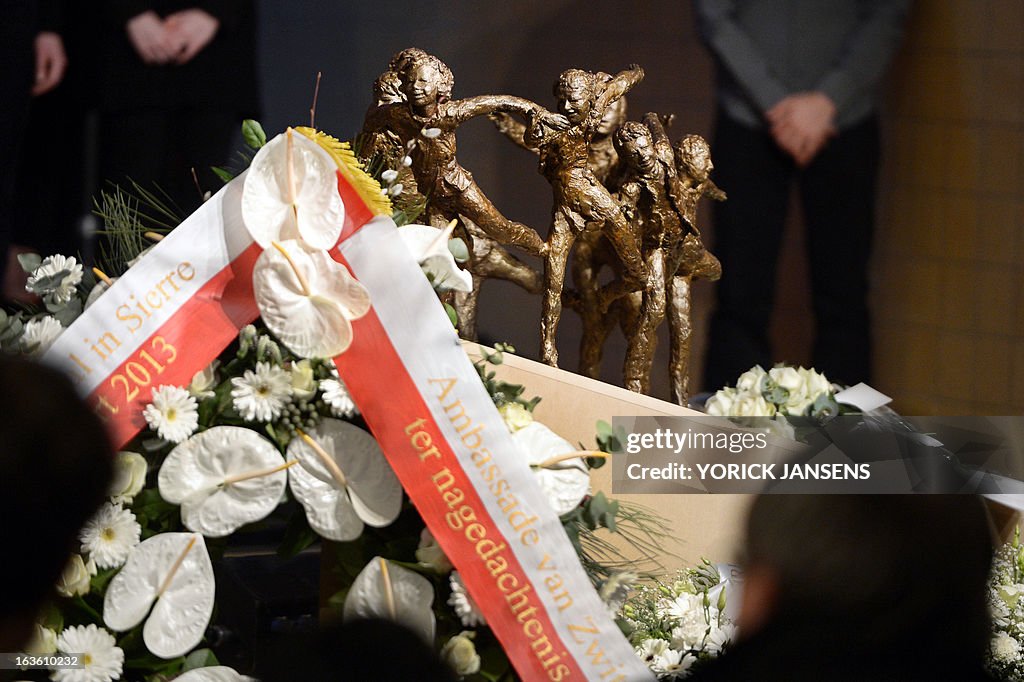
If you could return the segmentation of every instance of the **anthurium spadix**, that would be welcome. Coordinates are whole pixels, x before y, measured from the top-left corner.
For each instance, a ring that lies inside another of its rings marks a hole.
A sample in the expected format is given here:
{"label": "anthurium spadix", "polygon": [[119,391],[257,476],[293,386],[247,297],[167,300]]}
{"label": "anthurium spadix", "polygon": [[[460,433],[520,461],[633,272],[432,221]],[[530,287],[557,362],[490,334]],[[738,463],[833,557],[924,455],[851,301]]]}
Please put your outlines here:
{"label": "anthurium spadix", "polygon": [[168,502],[181,505],[181,521],[189,529],[209,537],[224,537],[246,524],[263,519],[277,507],[287,484],[286,463],[275,446],[267,439],[249,429],[225,425],[210,428],[193,436],[173,449],[165,459],[158,476],[159,493]]}
{"label": "anthurium spadix", "polygon": [[337,541],[348,541],[359,537],[365,524],[375,527],[389,526],[401,511],[402,487],[375,439],[367,432],[349,423],[337,419],[323,418],[314,430],[299,433],[289,444],[287,451],[289,462],[299,462],[289,470],[289,484],[293,495],[304,507],[310,525],[320,536]]}
{"label": "anthurium spadix", "polygon": [[326,151],[310,139],[290,129],[263,146],[253,159],[244,182],[241,207],[243,221],[253,239],[265,249],[270,247],[272,242],[299,238],[313,248],[329,249],[337,243],[344,221],[344,206],[337,189],[337,166]]}
{"label": "anthurium spadix", "polygon": [[192,650],[202,639],[213,611],[215,592],[215,579],[209,555],[202,536],[194,533],[163,533],[149,538],[134,548],[125,565],[112,579],[105,594],[103,616],[106,626],[117,632],[129,630],[147,618],[143,631],[143,641],[150,652],[162,658],[168,659],[183,655]]}
{"label": "anthurium spadix", "polygon": [[225,666],[208,666],[210,667],[197,668],[184,673],[174,678],[175,682],[256,682],[255,679],[241,674],[229,667]]}
{"label": "anthurium spadix", "polygon": [[355,579],[345,599],[343,610],[344,620],[363,618],[382,618],[397,622],[416,632],[428,643],[433,643],[435,632],[435,617],[432,607],[434,589],[429,580],[417,573],[376,556],[364,568]]}
{"label": "anthurium spadix", "polygon": [[575,509],[588,491],[590,486],[590,477],[582,456],[603,456],[603,453],[581,452],[540,422],[535,421],[512,434],[512,439],[533,470],[539,484],[557,514],[562,515]]}
{"label": "anthurium spadix", "polygon": [[467,292],[472,291],[472,278],[469,272],[459,268],[448,245],[456,221],[452,221],[444,230],[425,225],[412,224],[401,227],[398,232],[407,248],[417,261],[435,288],[441,291],[453,290]]}
{"label": "anthurium spadix", "polygon": [[294,354],[306,358],[332,358],[347,349],[352,341],[352,320],[360,318],[370,310],[370,297],[365,287],[351,276],[346,268],[332,259],[326,251],[309,249],[296,240],[274,243],[259,256],[253,274],[255,298],[264,323]]}

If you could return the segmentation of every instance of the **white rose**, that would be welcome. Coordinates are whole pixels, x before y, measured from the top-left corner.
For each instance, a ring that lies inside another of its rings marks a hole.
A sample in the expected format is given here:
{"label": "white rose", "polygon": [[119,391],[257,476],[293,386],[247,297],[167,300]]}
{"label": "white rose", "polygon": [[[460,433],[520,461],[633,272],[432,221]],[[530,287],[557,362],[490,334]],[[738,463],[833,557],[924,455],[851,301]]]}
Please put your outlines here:
{"label": "white rose", "polygon": [[730,388],[726,388],[718,391],[710,398],[706,401],[705,408],[706,414],[716,416],[730,416],[733,403],[737,395],[737,390]]}
{"label": "white rose", "polygon": [[770,378],[780,387],[788,391],[788,396],[785,402],[781,406],[786,413],[795,416],[802,415],[813,402],[815,398],[808,393],[808,387],[805,375],[793,367],[776,367],[769,371]]}
{"label": "white rose", "polygon": [[737,395],[734,399],[732,405],[732,416],[749,417],[770,417],[774,415],[776,411],[775,406],[767,401],[759,394],[748,393],[744,392]]}
{"label": "white rose", "polygon": [[61,595],[68,598],[88,594],[90,587],[90,571],[80,554],[73,554],[61,575],[56,586],[57,592]]}
{"label": "white rose", "polygon": [[472,675],[479,672],[481,662],[472,639],[476,634],[471,631],[463,631],[458,635],[452,637],[444,646],[441,651],[441,658],[460,676]]}
{"label": "white rose", "polygon": [[36,623],[34,627],[34,632],[32,638],[25,647],[24,653],[34,655],[46,655],[56,653],[57,649],[57,632]]}
{"label": "white rose", "polygon": [[214,360],[210,365],[196,373],[193,377],[188,388],[189,393],[197,400],[202,400],[216,397],[213,389],[216,384],[216,371],[219,365],[219,360]]}
{"label": "white rose", "polygon": [[763,379],[767,374],[760,365],[757,365],[745,372],[737,379],[736,388],[739,392],[761,394],[761,388]]}
{"label": "white rose", "polygon": [[527,426],[533,422],[533,418],[532,413],[519,403],[513,402],[503,404],[498,410],[509,431],[513,433]]}
{"label": "white rose", "polygon": [[420,536],[419,546],[415,553],[416,560],[423,566],[440,574],[445,574],[453,571],[453,566],[428,529],[424,528]]}
{"label": "white rose", "polygon": [[143,456],[134,452],[122,451],[117,454],[114,465],[114,477],[109,490],[110,497],[115,504],[128,504],[143,488],[145,484],[148,468],[147,462]]}
{"label": "white rose", "polygon": [[312,398],[315,394],[317,389],[318,383],[315,378],[312,366],[308,359],[304,359],[291,364],[291,380],[293,396],[299,400]]}
{"label": "white rose", "polygon": [[825,376],[812,369],[806,369],[801,367],[798,371],[803,377],[807,393],[811,398],[812,402],[818,398],[822,393],[831,393],[832,388],[831,384]]}

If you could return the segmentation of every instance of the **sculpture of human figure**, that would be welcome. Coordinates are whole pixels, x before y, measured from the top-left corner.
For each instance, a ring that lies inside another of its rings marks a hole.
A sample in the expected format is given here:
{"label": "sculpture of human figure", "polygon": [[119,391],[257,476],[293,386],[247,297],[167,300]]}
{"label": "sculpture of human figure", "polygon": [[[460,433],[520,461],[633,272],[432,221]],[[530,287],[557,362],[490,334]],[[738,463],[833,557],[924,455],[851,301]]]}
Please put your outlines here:
{"label": "sculpture of human figure", "polygon": [[[612,135],[617,128],[627,120],[628,105],[627,98],[624,94],[608,106],[590,141],[588,152],[588,166],[596,178],[611,191],[617,190],[621,177],[619,159],[612,140]],[[539,153],[538,149],[528,146],[524,140],[526,125],[504,112],[488,115],[499,131],[519,146],[535,153]],[[613,76],[599,71],[596,75],[604,82],[610,81]]]}
{"label": "sculpture of human figure", "polygon": [[567,70],[559,76],[554,89],[559,111],[569,122],[568,128],[558,129],[546,124],[541,116],[529,117],[523,142],[539,151],[541,171],[552,185],[554,196],[552,224],[544,266],[545,290],[542,305],[541,336],[541,360],[550,365],[557,366],[556,332],[562,309],[562,293],[568,254],[576,238],[587,229],[599,230],[606,236],[616,253],[622,269],[619,278],[598,292],[597,304],[602,313],[617,298],[641,287],[646,274],[638,239],[617,203],[588,167],[589,144],[608,107],[643,78],[643,69],[635,65],[606,81],[597,74],[576,69]]}
{"label": "sculpture of human figure", "polygon": [[512,111],[536,120],[539,129],[563,126],[560,119],[525,99],[502,95],[486,95],[457,100],[450,99],[454,82],[450,69],[437,57],[425,53],[411,56],[398,65],[398,73],[405,101],[382,104],[367,113],[364,130],[370,134],[387,129],[396,134],[403,144],[409,146],[413,172],[419,192],[428,198],[428,214],[441,214],[449,218],[464,216],[501,244],[517,246],[538,256],[547,252],[547,245],[534,229],[503,216],[477,185],[469,171],[461,166],[456,157],[456,128],[471,118],[497,111]]}
{"label": "sculpture of human figure", "polygon": [[676,272],[668,283],[667,308],[670,344],[669,374],[671,401],[685,405],[689,396],[689,371],[692,330],[692,283],[693,279],[716,280],[721,276],[721,265],[716,257],[705,249],[697,225],[697,208],[699,200],[705,196],[717,201],[724,201],[727,195],[709,178],[713,167],[708,143],[700,135],[686,135],[673,146],[676,175],[670,186],[672,199],[689,229],[683,239]]}

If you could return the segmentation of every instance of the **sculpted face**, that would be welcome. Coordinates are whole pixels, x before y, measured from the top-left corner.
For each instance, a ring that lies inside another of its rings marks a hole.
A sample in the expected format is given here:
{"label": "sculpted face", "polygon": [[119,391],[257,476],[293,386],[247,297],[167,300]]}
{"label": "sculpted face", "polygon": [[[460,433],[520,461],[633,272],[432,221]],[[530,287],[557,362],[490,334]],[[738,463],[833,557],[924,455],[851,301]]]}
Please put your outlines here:
{"label": "sculpted face", "polygon": [[623,149],[626,155],[628,163],[641,172],[646,174],[651,172],[655,169],[656,163],[656,158],[652,140],[649,135],[642,135],[635,138],[629,138],[624,142]]}
{"label": "sculpted face", "polygon": [[425,107],[437,104],[439,87],[441,80],[438,70],[428,62],[419,62],[402,73],[402,89],[408,101],[415,107]]}
{"label": "sculpted face", "polygon": [[677,142],[674,148],[676,166],[699,184],[707,180],[714,167],[711,159],[710,148],[705,140],[697,136],[689,136]]}
{"label": "sculpted face", "polygon": [[625,96],[623,96],[613,102],[606,110],[596,130],[597,134],[606,136],[612,134],[616,128],[622,124],[626,119],[627,104]]}
{"label": "sculpted face", "polygon": [[556,95],[558,99],[558,111],[574,124],[584,121],[590,113],[593,105],[589,83],[582,78],[574,78],[560,82],[556,90]]}

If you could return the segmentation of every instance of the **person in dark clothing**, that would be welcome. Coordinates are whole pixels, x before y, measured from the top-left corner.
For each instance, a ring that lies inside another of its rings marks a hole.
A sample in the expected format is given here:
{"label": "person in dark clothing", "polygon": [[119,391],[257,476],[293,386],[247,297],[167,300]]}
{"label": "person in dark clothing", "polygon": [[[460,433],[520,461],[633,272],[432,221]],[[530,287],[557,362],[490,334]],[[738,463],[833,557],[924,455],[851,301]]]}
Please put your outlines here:
{"label": "person in dark clothing", "polygon": [[807,496],[778,494],[758,497],[749,511],[738,644],[692,676],[695,682],[738,680],[836,681],[840,682],[954,680],[967,682],[988,679],[982,667],[991,631],[985,590],[993,552],[985,510],[979,498],[967,495],[853,495]]}
{"label": "person in dark clothing", "polygon": [[900,39],[910,0],[695,0],[700,35],[716,60],[718,110],[712,147],[716,160],[716,182],[730,198],[714,206],[715,252],[723,266],[710,333],[705,386],[713,390],[729,384],[756,363],[766,367],[786,358],[773,355],[767,335],[774,303],[777,265],[792,184],[798,186],[804,219],[815,329],[812,365],[832,380],[850,384],[869,380],[871,365],[867,267],[871,250],[880,146],[876,111],[877,89]]}
{"label": "person in dark clothing", "polygon": [[100,179],[125,186],[131,179],[151,191],[156,184],[176,205],[179,213],[185,216],[201,203],[201,192],[219,189],[221,183],[208,168],[228,162],[231,143],[243,118],[256,116],[257,102],[255,59],[255,0],[104,0],[103,7],[104,44],[101,65],[100,138]]}
{"label": "person in dark clothing", "polygon": [[31,97],[41,95],[54,88],[62,79],[66,64],[66,58],[61,38],[57,30],[59,19],[55,0],[11,0],[3,5],[3,19],[0,23],[0,48],[4,67],[0,71],[0,90],[3,94],[3,100],[0,104],[0,286],[5,282],[8,251],[17,221],[13,207],[15,197],[17,162],[23,144]]}

